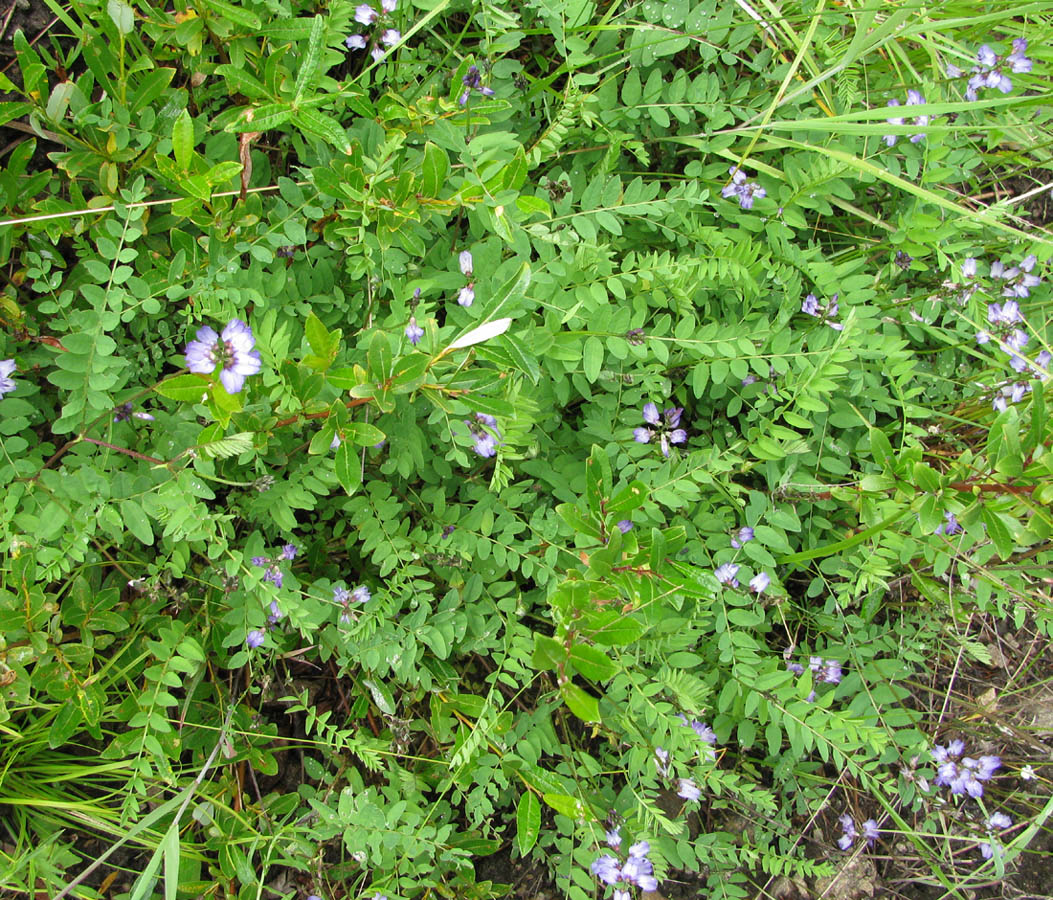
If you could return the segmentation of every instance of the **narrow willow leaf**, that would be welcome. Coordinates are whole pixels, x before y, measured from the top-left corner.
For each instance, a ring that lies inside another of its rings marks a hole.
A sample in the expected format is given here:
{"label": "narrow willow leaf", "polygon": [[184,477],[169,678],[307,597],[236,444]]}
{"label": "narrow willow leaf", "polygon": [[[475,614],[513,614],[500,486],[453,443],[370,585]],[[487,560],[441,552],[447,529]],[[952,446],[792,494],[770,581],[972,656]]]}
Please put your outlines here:
{"label": "narrow willow leaf", "polygon": [[517,831],[516,838],[519,851],[521,856],[525,856],[534,846],[539,836],[541,821],[541,813],[539,800],[533,792],[528,790],[521,796],[517,811]]}
{"label": "narrow willow leaf", "polygon": [[504,333],[511,326],[512,318],[501,318],[483,324],[471,330],[456,340],[447,347],[444,353],[458,349],[462,349],[488,340]]}

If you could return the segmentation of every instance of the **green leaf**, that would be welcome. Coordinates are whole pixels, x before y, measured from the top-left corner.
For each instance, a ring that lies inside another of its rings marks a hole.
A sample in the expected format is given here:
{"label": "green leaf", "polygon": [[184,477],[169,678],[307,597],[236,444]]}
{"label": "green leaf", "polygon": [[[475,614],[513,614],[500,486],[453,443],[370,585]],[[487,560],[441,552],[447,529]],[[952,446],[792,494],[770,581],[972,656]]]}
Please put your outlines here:
{"label": "green leaf", "polygon": [[135,25],[135,17],[133,8],[123,0],[108,0],[107,5],[107,11],[109,16],[117,28],[118,32],[122,35],[130,34],[133,30]]}
{"label": "green leaf", "polygon": [[176,900],[177,893],[180,885],[179,873],[180,867],[180,845],[178,824],[175,822],[169,827],[160,845],[164,858],[164,890],[165,900]]}
{"label": "green leaf", "polygon": [[256,435],[252,432],[241,432],[199,444],[196,449],[204,458],[225,459],[240,455],[253,449],[253,440]]}
{"label": "green leaf", "polygon": [[206,376],[189,373],[162,381],[155,389],[161,395],[178,401],[198,403],[203,402],[209,393],[210,379]]}
{"label": "green leaf", "polygon": [[542,799],[547,805],[558,813],[574,821],[588,814],[589,810],[583,803],[570,795],[551,793],[544,793]]}
{"label": "green leaf", "polygon": [[600,722],[599,704],[598,700],[578,686],[570,682],[566,682],[560,686],[560,691],[564,701],[570,711],[581,720],[591,723],[596,723]]}
{"label": "green leaf", "polygon": [[296,112],[293,123],[298,126],[305,132],[315,136],[338,148],[343,154],[350,154],[352,150],[351,144],[343,127],[337,120],[326,114],[313,109],[301,109]]}
{"label": "green leaf", "polygon": [[313,87],[313,81],[316,75],[322,52],[325,34],[325,20],[321,14],[316,14],[312,23],[308,46],[305,54],[299,65],[295,87],[293,106],[298,105],[309,86]]}
{"label": "green leaf", "polygon": [[350,443],[360,446],[372,447],[387,439],[385,433],[369,423],[359,422],[351,422],[342,429],[342,439],[346,443]]}
{"label": "green leaf", "polygon": [[370,691],[372,695],[374,702],[380,711],[387,715],[395,715],[396,708],[391,694],[387,687],[381,682],[371,679],[364,679],[363,682]]}
{"label": "green leaf", "polygon": [[336,449],[335,460],[335,467],[337,478],[347,494],[351,495],[361,486],[362,480],[361,464],[350,443],[345,441]]}
{"label": "green leaf", "polygon": [[591,334],[585,341],[583,352],[583,370],[586,378],[590,383],[594,383],[598,377],[602,367],[604,356],[604,347],[599,338]]}
{"label": "green leaf", "polygon": [[606,504],[605,509],[609,516],[622,517],[641,506],[646,502],[648,494],[648,487],[642,482],[636,479],[628,486],[615,494]]}
{"label": "green leaf", "polygon": [[589,645],[575,644],[570,648],[570,660],[579,673],[590,680],[599,682],[608,680],[618,672],[618,666],[602,651]]}
{"label": "green leaf", "polygon": [[638,640],[644,634],[644,626],[632,616],[613,610],[605,610],[587,614],[582,621],[582,628],[595,643],[607,646],[626,646]]}
{"label": "green leaf", "polygon": [[598,540],[600,536],[600,531],[597,525],[582,513],[575,503],[562,503],[555,507],[556,514],[577,533],[581,533]]}
{"label": "green leaf", "polygon": [[540,803],[536,795],[531,791],[527,790],[521,797],[518,805],[516,818],[517,828],[516,840],[518,849],[521,856],[525,856],[534,846],[539,836],[541,821]]}
{"label": "green leaf", "polygon": [[440,191],[445,184],[449,169],[449,158],[446,150],[429,141],[425,144],[422,167],[422,179],[420,193],[425,197],[437,197]]}
{"label": "green leaf", "polygon": [[534,633],[534,649],[531,660],[531,665],[537,670],[555,670],[568,659],[567,651],[561,642],[551,637]]}
{"label": "green leaf", "polygon": [[261,20],[257,14],[249,10],[222,0],[204,0],[205,4],[210,10],[226,20],[247,30],[255,31],[260,29],[262,24]]}
{"label": "green leaf", "polygon": [[891,444],[883,432],[877,428],[871,427],[869,431],[870,437],[871,452],[875,462],[884,469],[892,468],[895,459]]}
{"label": "green leaf", "polygon": [[1007,526],[1000,516],[988,506],[983,506],[981,510],[981,519],[986,527],[988,535],[994,544],[1001,559],[1006,561],[1014,552],[1014,541]]}
{"label": "green leaf", "polygon": [[188,171],[194,155],[194,125],[188,110],[183,109],[173,124],[172,138],[173,152],[177,165],[184,171]]}
{"label": "green leaf", "polygon": [[292,106],[282,103],[271,103],[258,106],[245,108],[236,120],[226,126],[225,130],[229,132],[264,132],[283,124],[291,119],[293,112]]}
{"label": "green leaf", "polygon": [[152,545],[154,541],[154,535],[148,518],[139,503],[133,499],[125,499],[120,502],[121,515],[125,526],[138,540],[147,545]]}

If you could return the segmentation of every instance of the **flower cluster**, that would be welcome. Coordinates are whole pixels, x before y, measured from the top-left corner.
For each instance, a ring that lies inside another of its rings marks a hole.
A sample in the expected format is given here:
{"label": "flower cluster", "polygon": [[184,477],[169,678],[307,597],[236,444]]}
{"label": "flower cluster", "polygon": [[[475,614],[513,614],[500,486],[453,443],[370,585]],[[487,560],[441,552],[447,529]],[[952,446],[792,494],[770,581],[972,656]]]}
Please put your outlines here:
{"label": "flower cluster", "polygon": [[382,61],[388,52],[384,47],[390,48],[401,40],[401,34],[397,29],[390,27],[375,27],[379,21],[381,26],[390,26],[389,16],[395,11],[397,0],[382,0],[380,13],[367,3],[359,4],[355,10],[355,21],[366,27],[374,27],[370,41],[362,34],[353,34],[345,39],[345,44],[349,50],[365,49],[372,40],[373,45],[370,54],[375,62]]}
{"label": "flower cluster", "polygon": [[220,380],[225,390],[231,395],[242,391],[247,376],[258,374],[262,367],[260,352],[254,349],[255,341],[251,328],[244,322],[235,318],[228,323],[220,335],[206,325],[196,331],[196,340],[189,341],[185,349],[186,366],[190,372],[207,375],[213,374],[217,365],[221,367]]}
{"label": "flower cluster", "polygon": [[[925,104],[924,97],[916,90],[910,89],[907,93],[906,106],[916,106]],[[926,127],[930,122],[930,115],[920,115],[914,118],[914,125],[918,127]],[[888,147],[894,146],[898,140],[898,135],[886,135],[882,138]],[[905,124],[905,119],[901,117],[890,117],[887,122],[892,125],[901,126]],[[910,136],[910,142],[917,143],[925,137],[924,133],[918,133]],[[900,107],[899,99],[893,99],[887,102],[889,107]]]}
{"label": "flower cluster", "polygon": [[279,554],[276,558],[261,556],[253,557],[251,561],[254,566],[265,568],[264,580],[272,582],[279,589],[283,583],[283,574],[279,566],[280,561],[291,561],[298,553],[297,547],[291,543],[283,546]]}
{"label": "flower cluster", "polygon": [[[986,317],[988,328],[979,330],[976,335],[976,342],[982,345],[995,341],[1008,358],[1010,367],[1017,373],[1027,373],[1044,381],[1049,380],[1053,358],[1048,350],[1041,350],[1032,361],[1025,357],[1024,352],[1030,338],[1017,298],[1027,298],[1030,294],[1030,289],[1040,284],[1042,279],[1031,273],[1038,259],[1031,253],[1017,265],[1007,267],[1000,259],[991,264],[990,277],[1003,281],[1002,294],[1007,298],[1004,302],[988,304]],[[1018,403],[1031,389],[1029,384],[1018,382],[1003,384],[992,401],[993,408],[1001,413],[1011,403]],[[967,259],[961,268],[968,277],[973,277],[976,269],[975,259]]]}
{"label": "flower cluster", "polygon": [[[473,448],[477,455],[486,458],[495,456],[497,451],[497,441],[502,436],[497,427],[497,419],[492,415],[476,412],[475,417],[476,422],[465,421],[473,441]],[[492,429],[494,433],[485,430],[483,426]]]}
{"label": "flower cluster", "polygon": [[[842,663],[834,659],[825,659],[819,656],[811,656],[809,660],[809,668],[815,677],[814,682],[822,684],[839,684],[843,676]],[[786,669],[797,674],[803,674],[804,666],[798,662],[787,661]],[[812,689],[805,702],[812,703],[816,698],[816,691]]]}
{"label": "flower cluster", "polygon": [[[653,873],[653,865],[647,854],[651,851],[648,841],[640,841],[629,848],[627,859],[623,862],[617,857],[608,853],[601,855],[594,860],[590,868],[595,877],[602,883],[616,887],[611,900],[630,900],[629,886],[635,885],[643,891],[657,891],[658,882]],[[608,844],[615,848],[620,842],[620,835],[615,831],[608,835]],[[615,835],[617,844],[610,844],[610,834]]]}
{"label": "flower cluster", "polygon": [[[966,99],[971,102],[978,99],[979,91],[986,88],[997,88],[1002,94],[1008,94],[1012,89],[1012,81],[1005,69],[1017,74],[1032,72],[1032,62],[1026,55],[1027,39],[1019,38],[1012,41],[1012,52],[1002,59],[986,44],[982,45],[977,52],[977,64],[970,69],[971,76],[968,80],[965,92]],[[966,74],[955,65],[947,65],[947,74],[954,79]]]}
{"label": "flower cluster", "polygon": [[[841,838],[836,842],[841,850],[849,850],[859,835],[853,818],[847,813],[838,818],[843,832]],[[868,819],[862,823],[862,836],[866,841],[868,847],[872,847],[880,834],[878,823],[873,819]]]}
{"label": "flower cluster", "polygon": [[371,600],[371,594],[367,587],[361,585],[350,591],[343,586],[333,587],[333,601],[342,608],[340,621],[346,623],[350,622],[352,618],[352,603],[363,604]]}
{"label": "flower cluster", "polygon": [[744,544],[754,539],[754,529],[748,526],[744,526],[739,529],[731,540],[731,546],[736,549],[740,549]]}
{"label": "flower cluster", "polygon": [[751,211],[755,199],[766,197],[766,190],[756,181],[748,181],[745,173],[736,166],[732,166],[729,170],[732,181],[722,189],[722,195],[725,199],[737,198],[742,209]]}
{"label": "flower cluster", "polygon": [[492,88],[483,85],[480,73],[476,65],[470,65],[466,74],[462,79],[465,89],[459,98],[459,106],[466,106],[472,90],[477,90],[483,95],[488,97],[494,96],[495,92]]}
{"label": "flower cluster", "polygon": [[983,795],[983,783],[989,780],[997,769],[1001,767],[1001,759],[997,756],[989,755],[981,756],[977,759],[964,756],[965,745],[963,740],[952,740],[947,746],[937,745],[932,749],[932,755],[937,764],[937,773],[933,784],[949,787],[951,794],[957,795],[966,794],[977,799]]}
{"label": "flower cluster", "polygon": [[460,253],[458,258],[460,271],[465,277],[469,279],[468,284],[461,288],[457,297],[457,303],[466,308],[470,307],[473,303],[475,298],[473,274],[474,270],[474,264],[473,257],[470,251],[465,250]]}
{"label": "flower cluster", "polygon": [[1042,280],[1036,275],[1031,274],[1037,262],[1037,257],[1033,254],[1029,254],[1016,266],[1006,266],[1000,259],[991,264],[990,274],[992,278],[1007,282],[1001,291],[1004,297],[1020,299],[1030,297],[1030,288],[1038,286]]}
{"label": "flower cluster", "polygon": [[16,368],[14,359],[0,360],[0,398],[4,394],[14,390],[16,386],[14,380],[10,377],[14,372]]}
{"label": "flower cluster", "polygon": [[985,822],[988,834],[988,840],[980,844],[980,850],[981,854],[984,859],[991,859],[996,852],[996,848],[1000,849],[1001,845],[993,836],[995,830],[1003,830],[1012,826],[1012,819],[1007,815],[1000,812],[995,812]]}
{"label": "flower cluster", "polygon": [[[714,575],[721,584],[734,588],[741,586],[736,575],[741,567],[735,563],[728,562],[721,565],[714,570]],[[771,577],[763,572],[759,572],[749,582],[749,589],[759,595],[764,592],[771,584]]]}
{"label": "flower cluster", "polygon": [[680,407],[669,407],[660,415],[657,405],[651,401],[644,405],[642,412],[644,422],[653,427],[636,427],[633,433],[635,442],[648,444],[657,433],[664,458],[670,454],[670,444],[679,444],[687,442],[687,433],[685,429],[679,427],[680,420],[684,409]]}
{"label": "flower cluster", "polygon": [[832,320],[839,312],[838,299],[839,294],[835,293],[825,307],[821,305],[814,294],[809,293],[802,302],[801,311],[807,314],[820,319],[833,329],[839,331],[843,330],[843,324]]}

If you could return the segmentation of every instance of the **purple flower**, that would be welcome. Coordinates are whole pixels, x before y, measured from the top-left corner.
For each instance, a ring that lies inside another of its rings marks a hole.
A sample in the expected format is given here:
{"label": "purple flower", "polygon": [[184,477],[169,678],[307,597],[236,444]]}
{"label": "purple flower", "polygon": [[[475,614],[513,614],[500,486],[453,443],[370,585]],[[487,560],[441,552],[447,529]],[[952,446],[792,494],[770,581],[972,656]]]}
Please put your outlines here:
{"label": "purple flower", "polygon": [[828,660],[825,661],[823,674],[821,680],[826,683],[839,684],[842,678],[842,666],[840,662],[836,660]]}
{"label": "purple flower", "polygon": [[722,584],[729,585],[734,588],[738,587],[739,583],[736,577],[738,571],[740,567],[738,564],[730,563],[725,563],[717,568],[714,573],[718,581]]}
{"label": "purple flower", "polygon": [[448,525],[443,528],[441,536],[443,539],[447,539],[455,531],[456,527],[455,525]]}
{"label": "purple flower", "polygon": [[616,849],[620,846],[622,840],[619,828],[613,828],[605,831],[605,841],[609,847]]}
{"label": "purple flower", "polygon": [[945,514],[945,524],[938,525],[933,534],[944,534],[948,536],[952,536],[962,532],[962,528],[953,512],[947,511]]}
{"label": "purple flower", "polygon": [[345,45],[350,50],[358,50],[365,49],[367,42],[365,37],[360,34],[352,34],[345,39]]}
{"label": "purple flower", "polygon": [[424,331],[417,323],[415,317],[411,317],[408,325],[405,330],[405,336],[413,346],[417,345],[424,335]]}
{"label": "purple flower", "polygon": [[472,253],[467,250],[459,252],[459,267],[462,274],[466,277],[471,278],[473,274],[473,269],[474,263]]}
{"label": "purple flower", "polygon": [[678,787],[677,794],[682,798],[689,801],[698,801],[701,795],[701,791],[693,780],[686,778],[678,779]]}
{"label": "purple flower", "polygon": [[837,843],[839,848],[843,850],[848,850],[852,845],[857,835],[856,827],[853,818],[848,814],[843,814],[838,820],[844,833]]}
{"label": "purple flower", "polygon": [[388,46],[392,46],[398,43],[401,39],[401,33],[396,29],[390,28],[385,30],[381,33],[380,42]]}
{"label": "purple flower", "polygon": [[356,21],[363,25],[372,25],[378,17],[378,13],[368,4],[363,3],[356,7],[354,17]]}
{"label": "purple flower", "polygon": [[763,593],[769,586],[771,581],[770,576],[763,572],[759,572],[749,583],[749,586],[752,591],[758,594]]}
{"label": "purple flower", "polygon": [[255,629],[248,632],[245,642],[249,649],[255,649],[259,647],[264,643],[266,635],[262,630]]}
{"label": "purple flower", "polygon": [[786,669],[798,675],[803,674],[804,670],[804,666],[801,664],[796,662],[788,661],[786,664]]}
{"label": "purple flower", "polygon": [[371,598],[371,594],[367,587],[363,585],[360,585],[351,592],[351,600],[358,603],[367,603]]}
{"label": "purple flower", "polygon": [[825,307],[821,305],[814,294],[807,294],[802,303],[801,311],[809,315],[819,318],[830,327],[835,330],[843,330],[843,324],[831,320],[838,315],[839,307],[837,302],[839,294],[835,293]]}
{"label": "purple flower", "polygon": [[212,375],[218,362],[221,367],[220,380],[225,390],[231,395],[241,391],[247,376],[258,374],[262,366],[259,351],[254,349],[255,341],[250,327],[238,318],[229,322],[220,336],[208,325],[198,329],[195,340],[188,343],[184,353],[188,370],[194,373]]}
{"label": "purple flower", "polygon": [[975,258],[969,257],[964,259],[961,268],[961,273],[963,278],[970,279],[975,278],[977,273],[977,262]]}
{"label": "purple flower", "polygon": [[457,297],[457,303],[463,307],[467,308],[473,305],[475,297],[474,284],[470,283],[459,290]]}
{"label": "purple flower", "polygon": [[880,835],[880,830],[877,822],[873,819],[868,819],[862,823],[862,833],[868,844],[871,848]]}
{"label": "purple flower", "polygon": [[333,587],[333,601],[337,604],[346,605],[350,596],[350,591],[346,588],[342,586]]}
{"label": "purple flower", "polygon": [[765,198],[766,190],[755,181],[748,181],[744,172],[734,166],[729,169],[732,181],[721,190],[722,195],[726,200],[737,196],[741,208],[745,210],[752,209],[755,198]]}
{"label": "purple flower", "polygon": [[279,557],[281,559],[290,561],[295,558],[298,552],[298,548],[294,545],[289,543],[282,547]]}
{"label": "purple flower", "polygon": [[616,888],[613,892],[611,900],[631,900],[631,895],[628,890]]}
{"label": "purple flower", "polygon": [[271,565],[264,574],[264,580],[272,582],[277,588],[281,588],[283,583],[283,574],[277,566]]}
{"label": "purple flower", "polygon": [[379,46],[374,48],[369,52],[374,62],[378,63],[382,61],[386,55],[386,51]]}
{"label": "purple flower", "polygon": [[[883,140],[889,148],[894,146],[898,139],[898,135],[884,135]],[[896,126],[901,126],[905,124],[904,117],[892,117],[887,119],[887,123]],[[898,99],[893,98],[887,102],[887,107],[897,107],[901,105]]]}
{"label": "purple flower", "polygon": [[269,607],[270,611],[268,617],[268,625],[273,626],[283,618],[284,614],[276,601],[272,600]]}
{"label": "purple flower", "polygon": [[668,457],[670,452],[670,444],[681,444],[687,441],[687,430],[678,427],[683,411],[682,407],[670,407],[660,414],[657,405],[651,401],[644,405],[642,414],[645,422],[655,428],[639,427],[635,428],[633,433],[635,441],[641,443],[649,443],[657,431],[659,438],[660,446],[664,457]]}
{"label": "purple flower", "polygon": [[475,415],[476,420],[485,425],[492,428],[497,428],[497,420],[493,415],[477,412]]}
{"label": "purple flower", "polygon": [[616,527],[624,534],[631,530],[634,524],[629,520],[625,519],[626,520],[621,520],[616,523]]}
{"label": "purple flower", "polygon": [[397,0],[381,0],[381,7],[383,11],[389,15],[395,11],[397,3]]}
{"label": "purple flower", "polygon": [[619,881],[621,877],[621,868],[617,858],[609,854],[605,854],[596,858],[592,863],[590,868],[594,876],[602,882],[609,885],[613,885]]}
{"label": "purple flower", "polygon": [[472,438],[474,443],[473,450],[480,456],[486,458],[496,456],[496,441],[495,437],[487,432],[479,431],[472,431]]}
{"label": "purple flower", "polygon": [[1005,829],[1012,826],[1012,819],[1007,815],[1001,812],[995,812],[987,819],[987,827],[990,829]]}
{"label": "purple flower", "polygon": [[15,381],[10,377],[16,369],[14,358],[0,361],[0,398],[4,394],[13,391],[16,386]]}
{"label": "purple flower", "polygon": [[[922,105],[926,102],[920,92],[911,88],[907,93],[906,106],[913,106]],[[930,123],[930,115],[920,115],[914,118],[914,126],[925,127]],[[888,125],[901,126],[905,124],[905,118],[897,116],[887,119]],[[884,135],[883,140],[888,147],[895,146],[899,135]],[[916,133],[909,138],[910,142],[916,143],[924,139],[924,133]],[[898,100],[893,99],[887,102],[889,107],[897,107],[901,105]]]}
{"label": "purple flower", "polygon": [[737,550],[746,543],[754,539],[754,529],[748,526],[743,526],[731,540],[731,546]]}
{"label": "purple flower", "polygon": [[478,69],[475,65],[471,65],[468,69],[466,75],[462,77],[462,82],[465,88],[459,99],[459,105],[463,106],[467,104],[470,94],[473,89],[477,90],[485,96],[494,96],[495,92],[492,88],[483,85],[480,73]]}

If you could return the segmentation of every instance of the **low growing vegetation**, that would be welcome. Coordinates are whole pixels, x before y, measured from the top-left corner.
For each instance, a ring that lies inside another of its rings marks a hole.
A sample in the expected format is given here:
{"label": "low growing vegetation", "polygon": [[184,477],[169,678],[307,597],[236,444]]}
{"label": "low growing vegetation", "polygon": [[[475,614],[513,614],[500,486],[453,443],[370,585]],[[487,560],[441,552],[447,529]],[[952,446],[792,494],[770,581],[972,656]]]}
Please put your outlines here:
{"label": "low growing vegetation", "polygon": [[121,900],[548,898],[1044,898],[1050,891],[1053,428],[1044,395],[1051,385],[1051,36],[1049,3],[694,0],[326,1],[47,0],[4,20],[0,273],[0,894]]}

